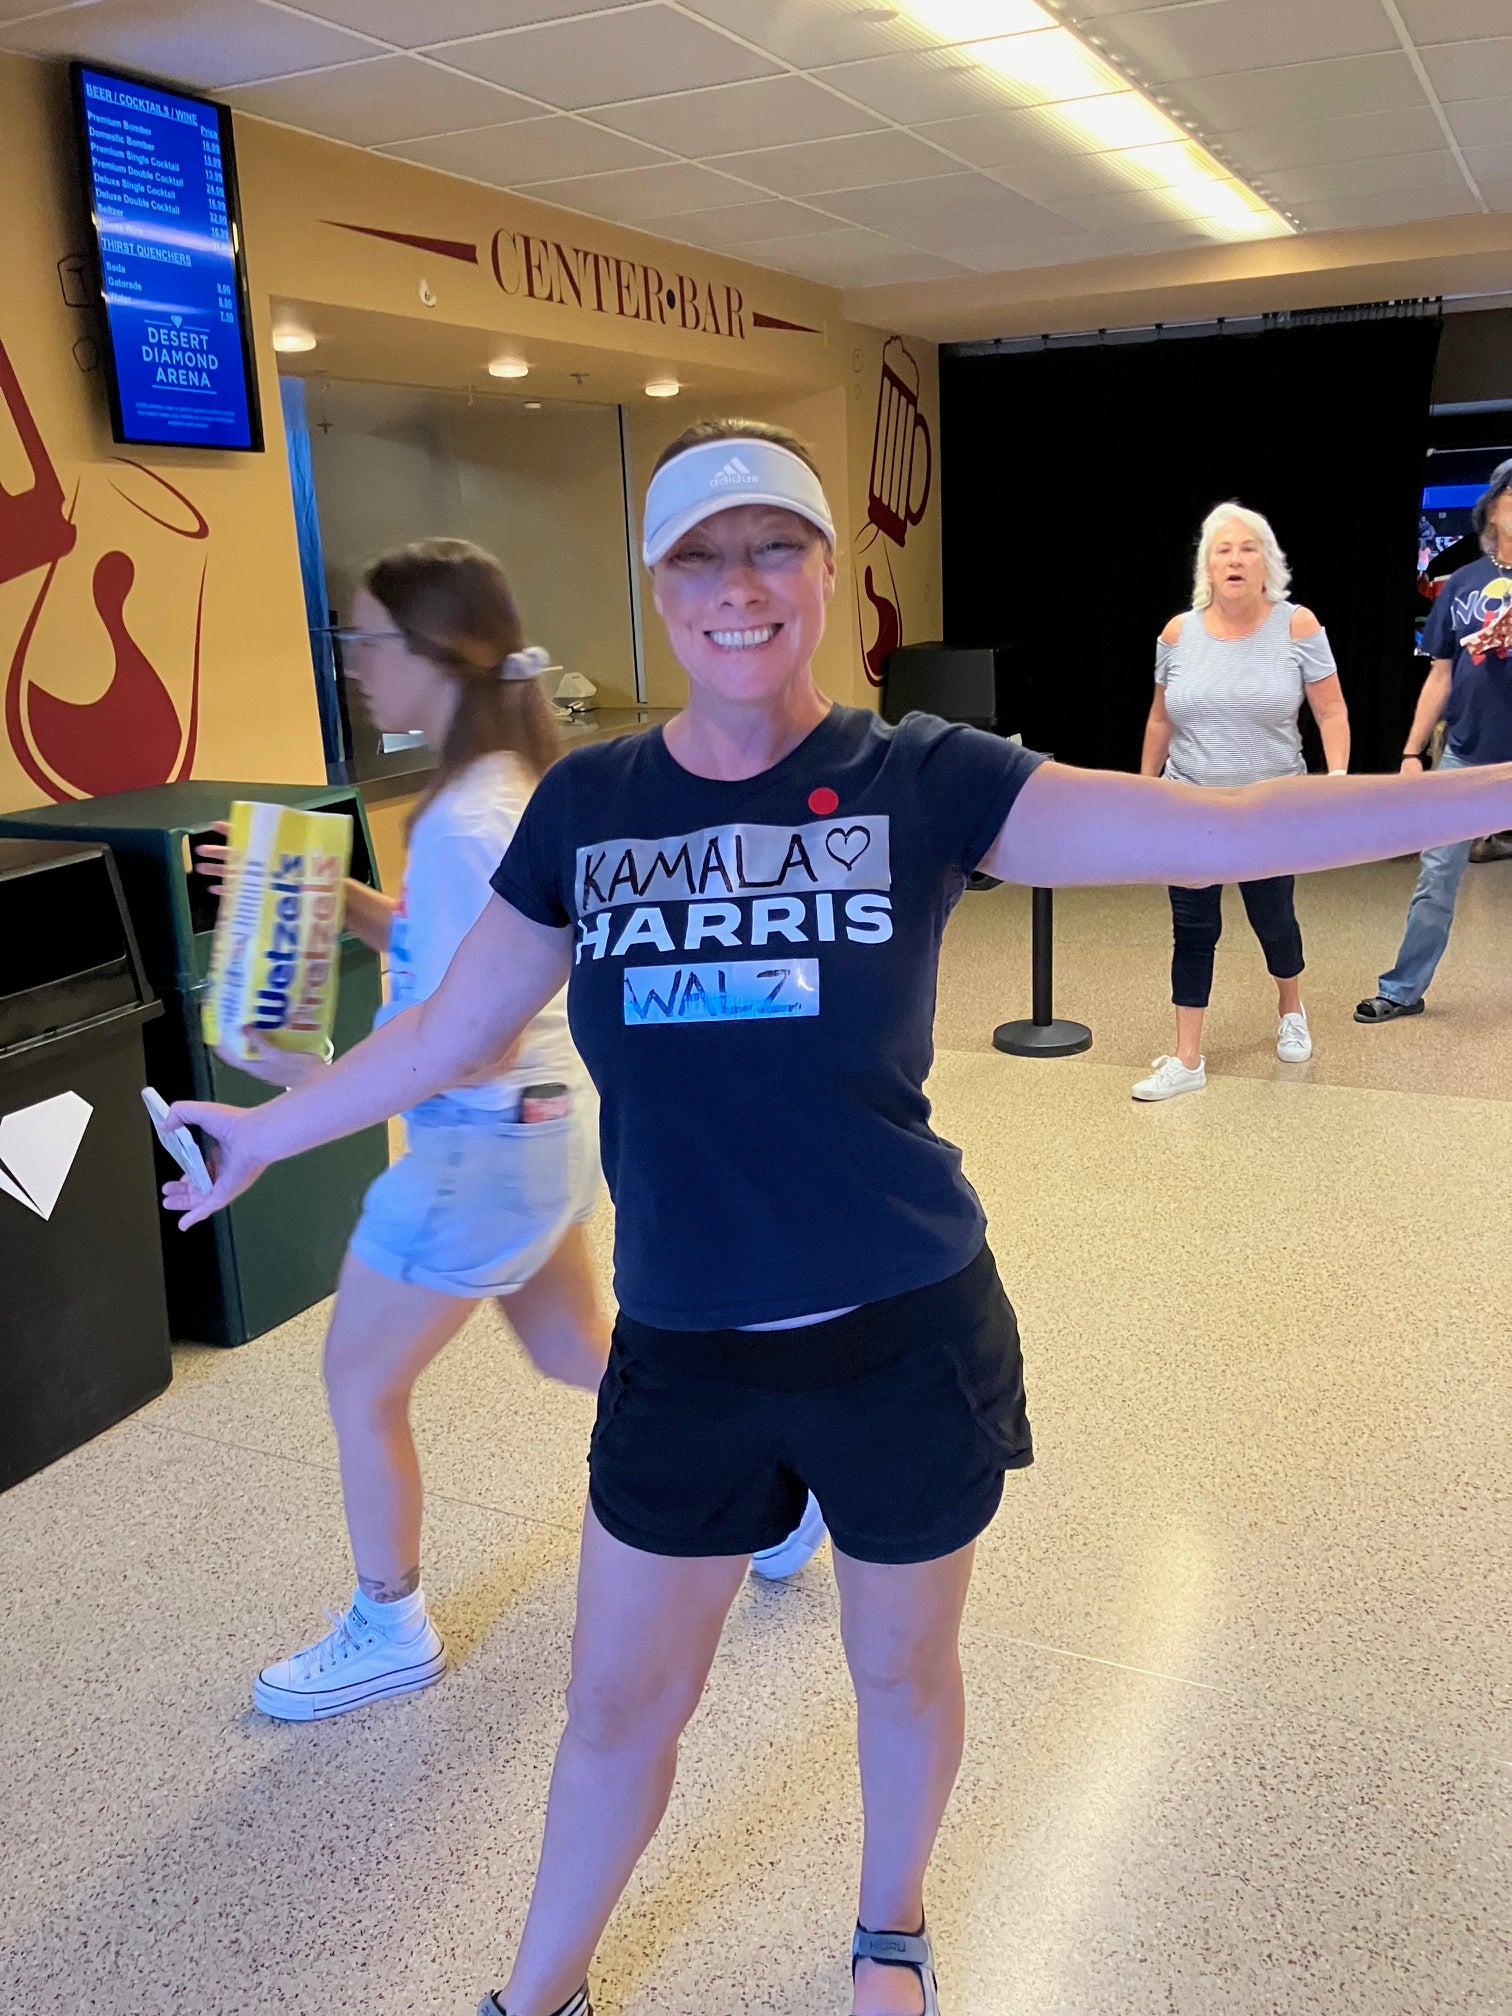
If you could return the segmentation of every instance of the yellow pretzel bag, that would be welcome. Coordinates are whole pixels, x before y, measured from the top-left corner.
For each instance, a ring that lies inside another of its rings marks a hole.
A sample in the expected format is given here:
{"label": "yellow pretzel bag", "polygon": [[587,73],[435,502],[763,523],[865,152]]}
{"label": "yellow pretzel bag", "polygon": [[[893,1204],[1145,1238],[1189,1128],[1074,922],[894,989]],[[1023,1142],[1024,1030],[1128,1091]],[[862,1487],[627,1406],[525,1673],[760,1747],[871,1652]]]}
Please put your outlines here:
{"label": "yellow pretzel bag", "polygon": [[239,800],[230,807],[228,871],[213,939],[209,984],[202,1010],[203,1034],[208,1045],[245,1060],[251,1056],[241,1032],[250,1025],[277,1049],[323,1055],[330,1039],[336,1007],[339,943],[352,838],[349,816]]}

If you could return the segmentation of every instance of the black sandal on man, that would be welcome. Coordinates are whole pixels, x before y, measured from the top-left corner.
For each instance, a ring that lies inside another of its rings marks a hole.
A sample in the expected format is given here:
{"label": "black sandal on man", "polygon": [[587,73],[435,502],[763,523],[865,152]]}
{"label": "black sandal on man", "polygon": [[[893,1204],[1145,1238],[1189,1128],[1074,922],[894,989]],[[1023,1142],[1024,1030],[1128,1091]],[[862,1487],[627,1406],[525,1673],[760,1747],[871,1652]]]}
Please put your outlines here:
{"label": "black sandal on man", "polygon": [[872,1932],[858,1924],[853,1938],[852,1955],[853,1981],[858,1963],[863,1958],[882,1965],[912,1968],[918,1975],[923,1989],[924,2005],[922,2016],[941,2016],[931,1941],[923,1925],[916,1935],[890,1931]]}
{"label": "black sandal on man", "polygon": [[1425,1002],[1422,997],[1413,1002],[1399,1003],[1378,994],[1359,1003],[1354,1012],[1354,1019],[1358,1022],[1369,1024],[1382,1023],[1403,1017],[1424,1013]]}

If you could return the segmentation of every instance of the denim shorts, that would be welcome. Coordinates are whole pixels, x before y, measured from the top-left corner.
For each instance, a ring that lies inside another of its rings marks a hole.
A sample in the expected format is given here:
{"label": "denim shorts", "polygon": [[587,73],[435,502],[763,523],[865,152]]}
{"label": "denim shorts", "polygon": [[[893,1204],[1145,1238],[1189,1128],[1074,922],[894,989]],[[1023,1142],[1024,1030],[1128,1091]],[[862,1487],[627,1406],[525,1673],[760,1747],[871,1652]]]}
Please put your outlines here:
{"label": "denim shorts", "polygon": [[386,1277],[473,1300],[508,1294],[540,1269],[567,1230],[592,1214],[599,1186],[596,1096],[586,1081],[573,1085],[571,1113],[563,1119],[524,1123],[441,1096],[406,1114],[408,1151],[371,1184],[349,1248],[361,1261]]}

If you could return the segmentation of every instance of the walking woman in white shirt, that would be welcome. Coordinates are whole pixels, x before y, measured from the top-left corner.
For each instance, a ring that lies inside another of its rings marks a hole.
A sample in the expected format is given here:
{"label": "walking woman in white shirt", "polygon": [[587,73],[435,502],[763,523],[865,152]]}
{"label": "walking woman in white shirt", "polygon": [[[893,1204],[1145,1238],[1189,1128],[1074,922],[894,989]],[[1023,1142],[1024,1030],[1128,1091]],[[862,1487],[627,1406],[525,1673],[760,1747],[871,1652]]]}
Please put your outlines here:
{"label": "walking woman in white shirt", "polygon": [[[1325,631],[1314,613],[1285,599],[1290,572],[1272,528],[1262,515],[1230,501],[1209,512],[1200,532],[1191,609],[1170,619],[1157,644],[1154,698],[1145,734],[1140,774],[1215,788],[1233,788],[1306,773],[1298,717],[1304,696],[1318,725],[1330,775],[1348,772],[1350,737],[1347,708]],[[1176,1054],[1155,1059],[1152,1073],[1133,1087],[1135,1100],[1158,1102],[1205,1085],[1202,1031],[1221,926],[1222,885],[1170,888],[1174,933],[1172,995],[1176,1013]],[[1291,875],[1239,883],[1241,897],[1278,989],[1278,1055],[1284,1062],[1306,1062],[1313,1046],[1298,987],[1304,964]]]}
{"label": "walking woman in white shirt", "polygon": [[[417,1378],[462,1327],[479,1301],[495,1296],[539,1371],[590,1391],[599,1385],[609,1349],[609,1321],[599,1302],[582,1227],[598,1193],[597,1101],[568,1036],[564,992],[555,993],[503,1053],[406,1112],[408,1151],[371,1185],[343,1267],[323,1362],[358,1581],[351,1605],[322,1639],[261,1671],[253,1688],[257,1707],[281,1720],[316,1720],[433,1684],[445,1671],[442,1642],[427,1614],[420,1579],[422,1483],[408,1412]],[[389,959],[390,992],[380,1023],[430,998],[492,894],[489,880],[507,850],[534,786],[558,752],[556,728],[536,676],[547,654],[529,649],[505,573],[490,555],[463,541],[437,538],[386,555],[369,568],[343,636],[347,671],[380,730],[421,729],[439,759],[410,823],[403,891],[397,899],[349,882],[347,927]],[[326,1067],[265,1049],[256,1074],[285,1085]]]}

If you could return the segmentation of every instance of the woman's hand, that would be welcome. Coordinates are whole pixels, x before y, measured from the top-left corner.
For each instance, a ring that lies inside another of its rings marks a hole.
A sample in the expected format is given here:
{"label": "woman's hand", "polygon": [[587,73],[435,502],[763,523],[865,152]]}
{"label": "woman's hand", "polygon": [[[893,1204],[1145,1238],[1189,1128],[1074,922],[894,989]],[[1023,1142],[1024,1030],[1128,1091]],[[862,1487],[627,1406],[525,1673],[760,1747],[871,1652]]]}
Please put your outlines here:
{"label": "woman's hand", "polygon": [[261,1032],[250,1025],[241,1030],[243,1042],[254,1054],[249,1058],[219,1046],[217,1053],[225,1063],[261,1082],[289,1090],[329,1071],[331,1057],[278,1049]]}
{"label": "woman's hand", "polygon": [[212,1178],[212,1190],[207,1194],[200,1191],[183,1175],[162,1186],[164,1209],[180,1214],[180,1231],[190,1229],[226,1206],[255,1182],[272,1159],[259,1154],[255,1144],[263,1109],[248,1109],[197,1101],[179,1101],[170,1108],[169,1125],[197,1127],[205,1138],[205,1159]]}
{"label": "woman's hand", "polygon": [[[232,851],[227,845],[208,842],[202,842],[193,849],[195,870],[209,883],[211,892],[218,897],[222,896],[232,867]],[[217,821],[209,828],[220,835],[223,842],[229,835],[229,822]]]}

